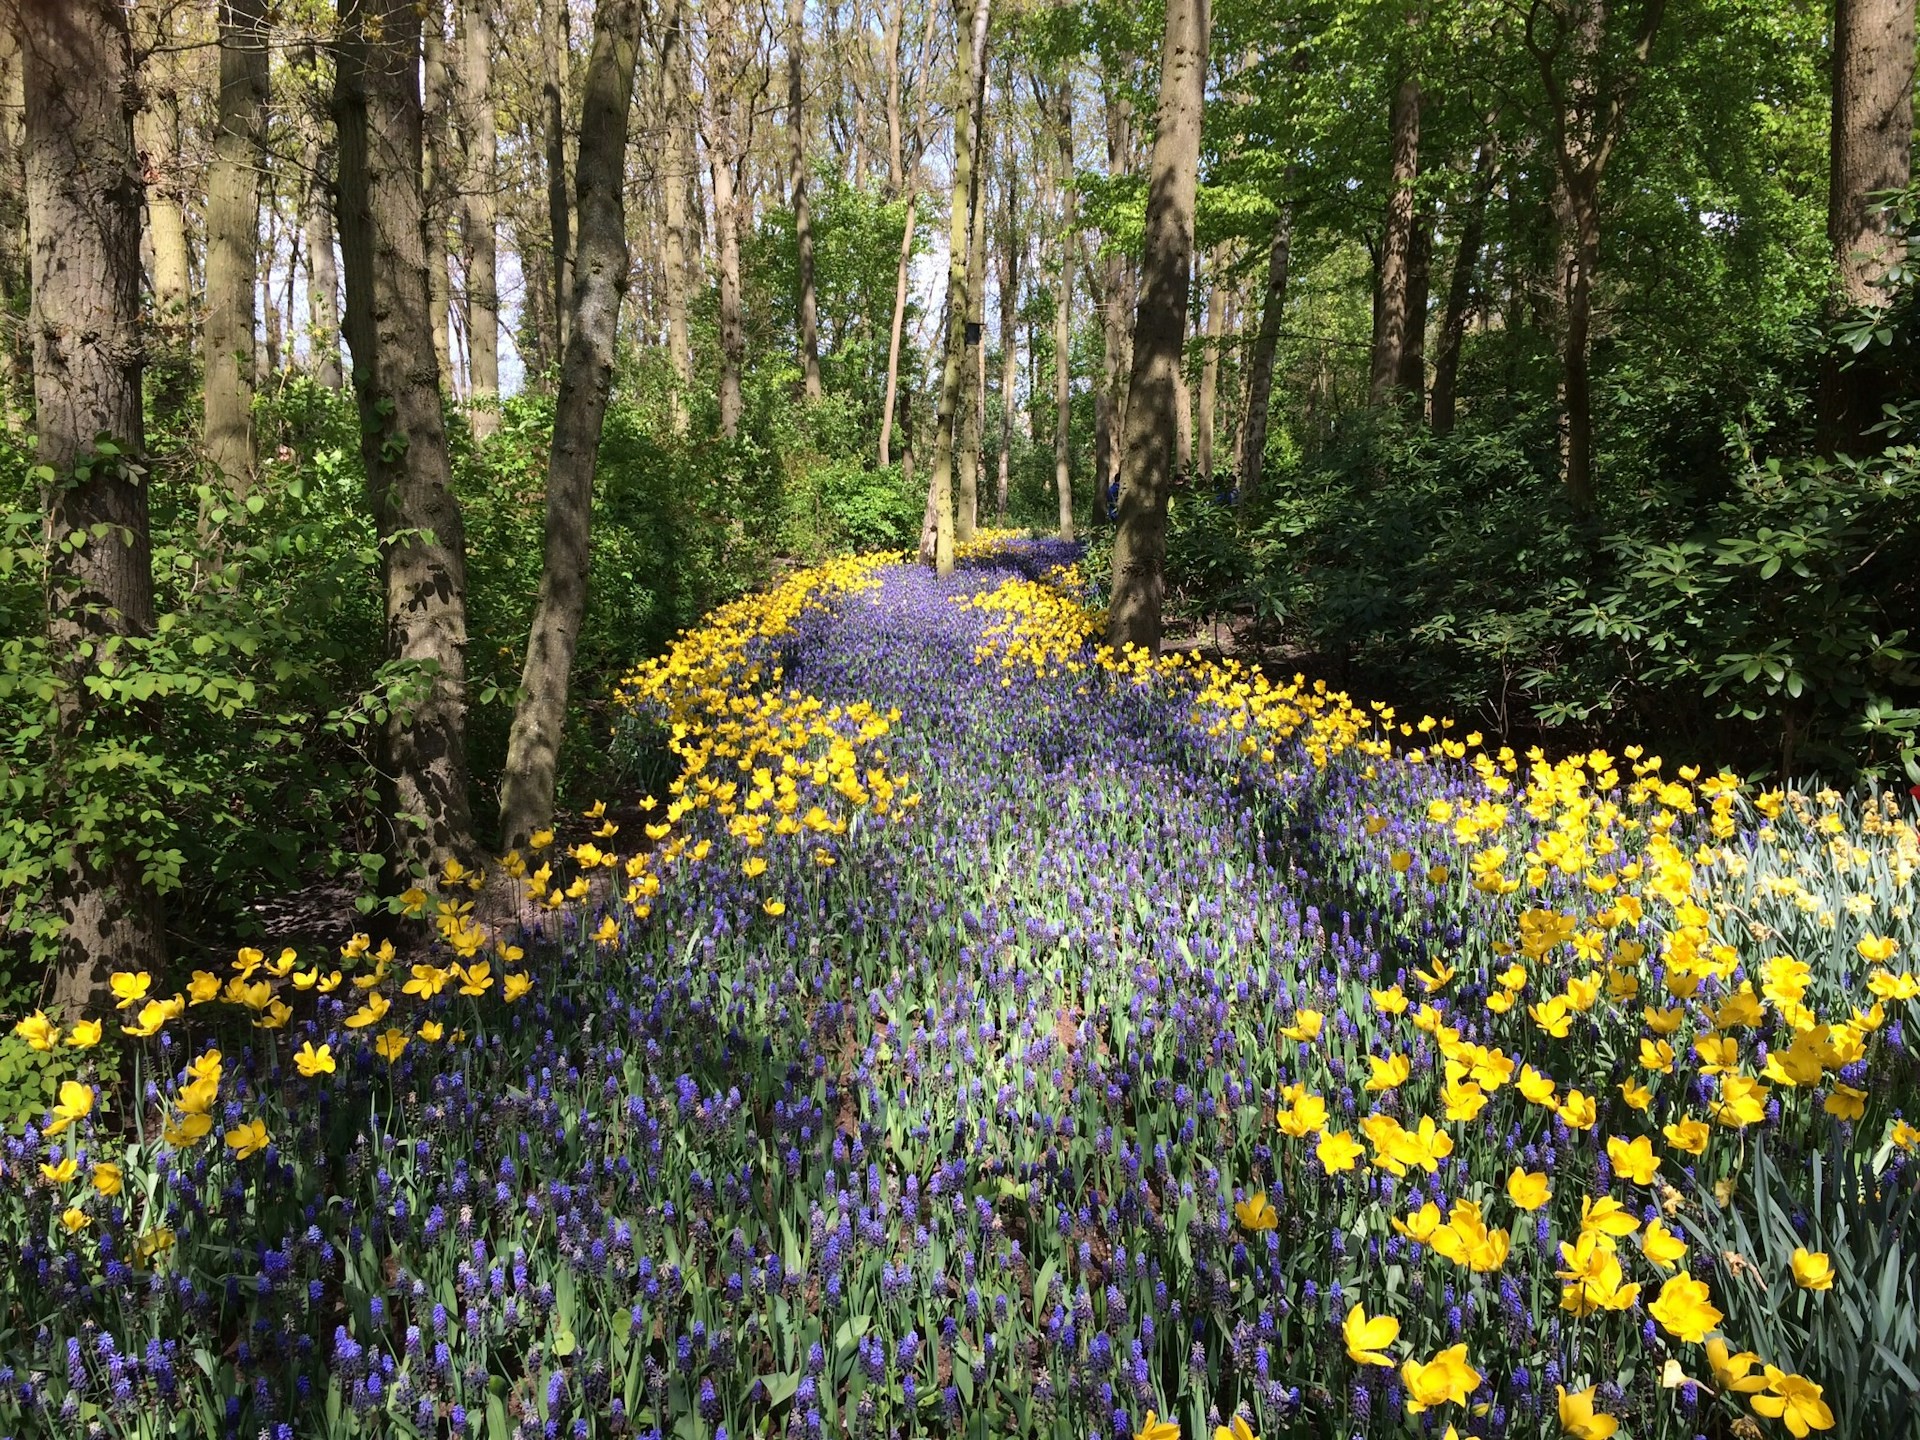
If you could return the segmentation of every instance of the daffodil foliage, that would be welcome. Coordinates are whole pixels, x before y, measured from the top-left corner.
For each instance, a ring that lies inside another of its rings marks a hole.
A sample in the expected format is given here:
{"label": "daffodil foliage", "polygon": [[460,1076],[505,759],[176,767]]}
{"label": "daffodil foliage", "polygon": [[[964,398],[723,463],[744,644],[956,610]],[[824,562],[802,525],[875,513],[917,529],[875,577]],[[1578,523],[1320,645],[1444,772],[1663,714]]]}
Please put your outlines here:
{"label": "daffodil foliage", "polygon": [[[1762,1157],[1789,1211],[1820,1154],[1844,1153],[1863,1193],[1912,1192],[1915,821],[1884,797],[1770,792],[1639,752],[1523,756],[1315,685],[1191,657],[1102,651],[1068,546],[985,537],[947,583],[883,556],[833,562],[717,612],[620,687],[633,721],[663,728],[679,771],[630,834],[596,806],[588,839],[501,858],[530,918],[507,929],[474,909],[481,877],[453,868],[407,899],[422,935],[410,950],[359,937],[336,956],[250,950],[168,975],[116,975],[107,1013],[29,1017],[18,1033],[63,1069],[55,1104],[0,1151],[0,1226],[18,1282],[0,1293],[0,1429],[58,1435],[885,1437],[1636,1436],[1856,1434],[1873,1419],[1810,1319],[1857,1301],[1859,1244],[1826,1246],[1824,1209],[1786,1246],[1726,1254]],[[1890,1372],[1914,1353],[1889,1319],[1862,1364]]]}

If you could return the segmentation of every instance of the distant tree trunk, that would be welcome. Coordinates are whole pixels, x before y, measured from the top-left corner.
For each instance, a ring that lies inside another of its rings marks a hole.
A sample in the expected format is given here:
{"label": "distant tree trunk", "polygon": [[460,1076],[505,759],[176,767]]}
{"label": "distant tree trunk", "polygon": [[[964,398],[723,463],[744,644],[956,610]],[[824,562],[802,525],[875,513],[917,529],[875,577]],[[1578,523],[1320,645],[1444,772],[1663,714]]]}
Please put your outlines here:
{"label": "distant tree trunk", "polygon": [[975,150],[973,128],[984,84],[985,54],[990,0],[963,0],[958,34],[968,36],[966,60],[957,66],[954,106],[954,168],[951,202],[946,330],[929,496],[934,522],[932,561],[937,575],[944,578],[953,568],[953,476],[956,421],[961,400],[966,327],[970,293],[967,261],[971,232],[970,203]]}
{"label": "distant tree trunk", "polygon": [[1476,157],[1472,189],[1461,223],[1460,234],[1450,277],[1446,306],[1439,330],[1430,401],[1430,426],[1436,435],[1449,435],[1456,421],[1458,365],[1468,318],[1472,307],[1485,228],[1486,209],[1492,182],[1492,144],[1482,144]]}
{"label": "distant tree trunk", "polygon": [[731,61],[734,20],[733,0],[715,0],[708,12],[708,92],[711,108],[711,131],[707,141],[713,192],[720,331],[719,426],[723,439],[737,439],[744,410],[742,380],[745,346],[742,310],[738,204],[736,194],[737,139],[734,133],[732,88],[736,73]]}
{"label": "distant tree trunk", "polygon": [[1195,425],[1196,437],[1196,473],[1203,484],[1211,485],[1215,462],[1214,454],[1217,398],[1220,368],[1220,350],[1224,332],[1227,291],[1221,282],[1228,252],[1225,245],[1216,245],[1208,258],[1205,278],[1207,289],[1205,333]]}
{"label": "distant tree trunk", "polygon": [[900,354],[909,289],[909,272],[917,214],[917,195],[908,194],[897,268],[879,443],[879,463],[883,468],[891,464],[891,441],[897,400]]}
{"label": "distant tree trunk", "polygon": [[219,14],[219,99],[207,193],[206,311],[203,323],[205,455],[219,477],[237,498],[244,498],[253,486],[256,458],[252,416],[261,174],[263,169],[269,54],[264,0],[221,0]]}
{"label": "distant tree trunk", "polygon": [[904,155],[900,49],[903,39],[905,12],[905,0],[893,0],[888,9],[883,44],[885,52],[885,112],[888,135],[888,198],[898,198],[906,184]]}
{"label": "distant tree trunk", "polygon": [[468,343],[468,397],[470,423],[475,439],[484,439],[497,431],[499,391],[497,244],[496,228],[497,142],[492,81],[493,31],[490,0],[461,0],[460,21],[458,124],[464,155],[462,183],[462,236],[466,262],[465,327]]}
{"label": "distant tree trunk", "polygon": [[[132,131],[133,75],[127,15],[119,0],[19,0],[14,16],[23,81],[25,194],[30,240],[36,460],[56,477],[44,487],[48,545],[47,644],[55,686],[54,770],[58,775],[76,747],[107,741],[129,718],[129,701],[96,697],[87,684],[113,658],[120,639],[149,634],[154,620],[141,387],[140,292],[140,185]],[[110,972],[160,967],[166,955],[158,896],[131,842],[111,834],[112,849],[81,837],[54,876],[54,899],[64,925],[50,999],[70,1019],[105,993]]]}
{"label": "distant tree trunk", "polygon": [[[1096,470],[1097,512],[1104,519],[1110,519],[1107,488],[1119,481],[1127,408],[1127,388],[1131,373],[1131,322],[1134,306],[1134,276],[1129,258],[1115,248],[1103,259],[1103,386],[1108,439]],[[1105,106],[1109,178],[1118,178],[1128,171],[1133,144],[1131,103],[1113,86],[1109,86]]]}
{"label": "distant tree trunk", "polygon": [[1178,373],[1182,363],[1194,236],[1194,216],[1210,25],[1209,0],[1168,0],[1157,128],[1150,168],[1142,263],[1143,286],[1135,327],[1109,617],[1109,642],[1116,652],[1131,644],[1157,655],[1162,639],[1166,520],[1177,426]]}
{"label": "distant tree trunk", "polygon": [[11,434],[25,431],[30,416],[32,379],[31,350],[26,320],[30,301],[24,117],[24,76],[18,36],[13,25],[0,25],[0,422]]}
{"label": "distant tree trunk", "polygon": [[1006,525],[1010,485],[1011,451],[1018,372],[1018,311],[1019,261],[1017,201],[1018,189],[1012,125],[1007,125],[1005,134],[1007,163],[1003,174],[1002,215],[1003,226],[998,247],[999,309],[999,335],[1001,346],[1001,416],[995,491],[996,524]]}
{"label": "distant tree trunk", "polygon": [[690,97],[685,0],[664,0],[661,21],[660,91],[662,117],[667,128],[667,157],[663,204],[665,228],[662,261],[669,355],[675,376],[672,416],[675,433],[685,435],[689,422],[689,397],[695,379],[688,316],[687,189],[693,166],[691,132],[686,112]]}
{"label": "distant tree trunk", "polygon": [[982,115],[976,112],[975,151],[971,191],[967,273],[969,281],[968,314],[964,332],[962,413],[957,451],[956,543],[971,541],[977,525],[979,485],[984,449],[984,359],[985,215],[982,154],[986,143]]}
{"label": "distant tree trunk", "polygon": [[808,177],[803,75],[805,0],[788,0],[786,15],[787,26],[788,118],[790,161],[790,197],[794,218],[797,248],[799,357],[803,374],[803,395],[810,403],[822,397],[814,266],[814,239],[808,195]]}
{"label": "distant tree trunk", "polygon": [[549,226],[551,239],[550,312],[552,316],[552,347],[547,355],[555,360],[563,353],[567,342],[567,314],[573,289],[571,247],[571,223],[565,128],[568,73],[570,7],[566,0],[540,0],[543,73],[542,92],[545,115],[545,147]]}
{"label": "distant tree trunk", "polygon": [[423,164],[430,321],[441,392],[451,396],[454,387],[450,329],[452,298],[448,236],[457,187],[452,148],[452,114],[456,80],[446,41],[446,0],[418,0],[424,13],[423,44]]}
{"label": "distant tree trunk", "polygon": [[1404,379],[1416,321],[1411,309],[1411,267],[1413,259],[1422,95],[1418,82],[1409,76],[1396,87],[1390,110],[1390,175],[1383,236],[1376,277],[1378,307],[1370,374],[1370,402],[1375,405],[1387,404]]}
{"label": "distant tree trunk", "polygon": [[[1906,188],[1911,178],[1915,44],[1915,0],[1836,0],[1833,39],[1828,235],[1838,279],[1838,305],[1856,309],[1885,303],[1884,279],[1902,252],[1875,195]],[[1845,357],[1837,353],[1825,359],[1818,396],[1820,444],[1826,453],[1861,448],[1867,429],[1878,421],[1889,386],[1867,364],[1844,366]]]}
{"label": "distant tree trunk", "polygon": [[1417,210],[1410,239],[1407,267],[1405,343],[1395,387],[1408,404],[1409,414],[1417,419],[1424,414],[1423,398],[1426,390],[1426,335],[1431,289],[1432,242],[1435,219],[1431,206],[1423,205]]}
{"label": "distant tree trunk", "polygon": [[1071,326],[1072,280],[1075,258],[1076,213],[1071,79],[1064,70],[1055,91],[1052,118],[1058,170],[1057,187],[1060,199],[1060,254],[1055,299],[1054,332],[1055,359],[1054,374],[1055,423],[1054,460],[1058,536],[1064,540],[1074,539],[1070,437],[1071,413]]}
{"label": "distant tree trunk", "polygon": [[396,881],[452,857],[473,858],[466,743],[464,520],[454,494],[431,329],[423,176],[422,37],[420,8],[411,0],[342,0],[336,54],[335,108],[340,166],[338,218],[346,282],[345,323],[360,419],[362,455],[382,562],[388,658],[418,670],[421,692],[409,710],[393,712],[382,733],[382,760]]}
{"label": "distant tree trunk", "polygon": [[153,301],[152,334],[146,365],[152,377],[154,414],[164,433],[179,434],[192,389],[193,371],[191,324],[193,306],[180,153],[179,67],[172,34],[172,10],[157,0],[144,0],[132,15],[136,56],[146,55],[138,76],[143,102],[134,123],[146,193],[146,221]]}
{"label": "distant tree trunk", "polygon": [[[335,252],[336,243],[333,193],[334,147],[318,117],[311,117],[305,150],[307,179],[303,199],[302,225],[308,261],[307,310],[311,364],[316,382],[332,390],[340,389],[344,380],[340,359],[339,277]],[[301,69],[310,76],[315,68],[310,52]]]}
{"label": "distant tree trunk", "polygon": [[1248,366],[1246,418],[1241,433],[1239,464],[1239,499],[1244,506],[1257,494],[1262,482],[1269,421],[1274,363],[1278,337],[1287,299],[1293,214],[1290,204],[1283,203],[1276,219],[1270,242],[1264,294],[1259,325]]}
{"label": "distant tree trunk", "polygon": [[[883,405],[880,419],[879,464],[883,467],[891,465],[891,445],[897,402],[900,354],[909,289],[909,272],[917,218],[920,124],[917,115],[913,125],[916,152],[912,165],[907,164],[902,143],[901,65],[898,50],[904,13],[903,0],[895,0],[896,9],[889,23],[888,95],[887,106],[890,141],[890,193],[907,201],[897,268]],[[920,49],[923,70],[930,63],[939,7],[929,4]]]}
{"label": "distant tree trunk", "polygon": [[624,170],[639,31],[639,0],[599,0],[582,104],[576,171],[578,235],[574,313],[560,376],[548,471],[544,561],[502,781],[500,823],[503,843],[517,847],[552,818],[559,750],[565,725],[570,672],[585,611],[590,554],[592,502],[597,450],[610,392],[619,310],[628,282]]}

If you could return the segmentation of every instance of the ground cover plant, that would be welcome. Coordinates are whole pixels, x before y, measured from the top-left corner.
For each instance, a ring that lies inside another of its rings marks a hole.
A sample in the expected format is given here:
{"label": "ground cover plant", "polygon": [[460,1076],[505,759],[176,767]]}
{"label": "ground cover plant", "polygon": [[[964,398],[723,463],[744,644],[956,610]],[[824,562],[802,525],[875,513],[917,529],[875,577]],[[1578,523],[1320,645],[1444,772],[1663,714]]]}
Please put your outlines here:
{"label": "ground cover plant", "polygon": [[620,747],[665,739],[679,767],[634,835],[609,820],[563,854],[548,832],[499,862],[546,916],[538,930],[488,931],[470,909],[477,877],[453,868],[405,899],[434,940],[417,960],[358,938],[336,956],[249,949],[175,974],[116,975],[117,1011],[18,1028],[62,1075],[57,1104],[0,1148],[0,1231],[12,1277],[0,1302],[0,1432],[24,1435],[883,1436],[1550,1435],[1661,1437],[1900,1433],[1916,1391],[1913,964],[1916,827],[1906,796],[1760,790],[1639,752],[1517,756],[1448,725],[1200,659],[1097,650],[1071,546],[988,536],[946,582],[883,555],[832,561],[716,612],[622,685]]}

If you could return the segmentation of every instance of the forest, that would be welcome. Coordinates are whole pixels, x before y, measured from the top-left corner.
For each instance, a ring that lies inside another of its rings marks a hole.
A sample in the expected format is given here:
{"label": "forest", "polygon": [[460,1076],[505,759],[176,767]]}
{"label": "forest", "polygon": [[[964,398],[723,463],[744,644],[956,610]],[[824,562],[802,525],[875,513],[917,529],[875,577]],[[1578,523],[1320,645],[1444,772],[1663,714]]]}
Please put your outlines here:
{"label": "forest", "polygon": [[1197,1436],[1894,1436],[1920,1415],[1920,1051],[1920,920],[1920,187],[1914,182],[1914,0],[498,0],[0,0],[0,1250],[0,1434],[72,1436]]}

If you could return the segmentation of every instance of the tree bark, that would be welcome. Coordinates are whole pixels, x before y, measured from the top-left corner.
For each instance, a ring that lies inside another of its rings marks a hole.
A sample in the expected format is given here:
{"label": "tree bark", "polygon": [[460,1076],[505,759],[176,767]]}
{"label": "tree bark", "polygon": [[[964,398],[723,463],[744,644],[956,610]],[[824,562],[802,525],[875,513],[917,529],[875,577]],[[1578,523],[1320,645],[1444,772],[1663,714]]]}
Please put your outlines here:
{"label": "tree bark", "polygon": [[[900,351],[908,298],[909,274],[917,214],[921,127],[917,112],[912,126],[916,151],[910,165],[905,158],[896,133],[904,126],[901,102],[901,67],[897,50],[901,23],[897,15],[890,32],[895,38],[889,53],[888,90],[888,121],[890,129],[890,181],[894,196],[903,196],[907,206],[898,261],[878,451],[879,463],[883,468],[891,464],[891,443],[897,405]],[[931,60],[938,5],[927,5],[926,22],[920,46],[923,72]],[[896,0],[897,11],[903,15],[901,0]]]}
{"label": "tree bark", "polygon": [[182,167],[178,56],[172,51],[172,9],[159,0],[144,0],[132,14],[136,52],[145,56],[139,76],[143,102],[135,117],[135,133],[146,190],[146,225],[153,304],[147,366],[152,375],[154,415],[165,433],[180,433],[193,382],[192,327],[193,301]]}
{"label": "tree bark", "polygon": [[1207,299],[1204,348],[1202,358],[1196,421],[1196,472],[1203,484],[1211,485],[1214,472],[1214,454],[1217,398],[1220,368],[1220,349],[1224,332],[1226,292],[1221,280],[1227,253],[1225,245],[1216,245],[1209,256],[1206,271]]}
{"label": "tree bark", "polygon": [[1423,397],[1426,391],[1426,336],[1431,290],[1432,243],[1435,218],[1431,206],[1423,205],[1417,209],[1411,234],[1407,266],[1405,342],[1395,387],[1407,403],[1410,414],[1418,420],[1424,413]]}
{"label": "tree bark", "polygon": [[1166,520],[1177,427],[1178,376],[1182,361],[1194,239],[1194,217],[1210,23],[1209,0],[1169,0],[1163,46],[1158,121],[1150,169],[1142,265],[1143,287],[1135,326],[1108,628],[1109,643],[1117,653],[1131,644],[1157,656],[1162,640]]}
{"label": "tree bark", "polygon": [[803,74],[805,0],[788,0],[786,11],[790,196],[796,235],[797,259],[799,356],[803,377],[803,396],[810,403],[823,396],[819,357],[814,241],[809,201]]}
{"label": "tree bark", "polygon": [[897,268],[878,452],[879,465],[884,468],[891,464],[891,443],[897,399],[900,354],[908,297],[910,264],[917,217],[917,196],[910,191],[908,195]]}
{"label": "tree bark", "polygon": [[1449,435],[1457,419],[1457,388],[1458,366],[1468,318],[1472,308],[1485,229],[1486,209],[1492,185],[1492,146],[1490,142],[1481,146],[1476,157],[1471,193],[1464,216],[1449,281],[1447,301],[1438,336],[1429,408],[1431,428],[1436,435]]}
{"label": "tree bark", "polygon": [[990,0],[966,0],[965,8],[957,13],[959,35],[966,38],[966,60],[957,66],[953,113],[955,162],[951,201],[946,330],[929,493],[934,525],[932,558],[936,575],[944,578],[953,569],[953,475],[956,420],[961,399],[970,280],[967,263],[971,231],[970,203],[974,157],[973,123],[984,86],[985,54]]}
{"label": "tree bark", "polygon": [[1260,323],[1249,360],[1246,418],[1242,429],[1238,470],[1240,504],[1247,504],[1256,495],[1262,482],[1269,420],[1274,365],[1278,336],[1287,298],[1293,213],[1290,204],[1283,203],[1276,219],[1270,243]]}
{"label": "tree bark", "polygon": [[1006,161],[1002,177],[1002,231],[998,247],[999,313],[999,335],[1001,347],[1001,416],[995,491],[996,524],[1006,525],[1010,485],[1011,451],[1018,372],[1018,295],[1020,272],[1020,248],[1018,242],[1018,177],[1013,126],[1009,124],[1005,129],[1003,153]]}
{"label": "tree bark", "polygon": [[456,80],[446,41],[446,0],[418,0],[423,11],[423,171],[430,319],[441,392],[453,394],[453,370],[450,331],[452,296],[448,237],[457,189],[452,150],[452,114]]}
{"label": "tree bark", "polygon": [[252,415],[261,173],[264,165],[264,130],[268,90],[268,41],[264,0],[221,0],[219,27],[219,100],[207,194],[206,310],[203,325],[204,383],[204,450],[210,466],[236,499],[244,499],[253,486],[256,458]]}
{"label": "tree bark", "polygon": [[1836,0],[1833,44],[1828,233],[1844,303],[1852,308],[1885,302],[1882,281],[1900,256],[1887,218],[1874,196],[1905,188],[1911,179],[1915,53],[1915,0]]}
{"label": "tree bark", "polygon": [[559,751],[565,725],[570,672],[586,605],[596,456],[611,387],[619,311],[628,281],[624,170],[639,33],[638,0],[599,0],[583,97],[575,172],[578,249],[569,344],[561,369],[548,470],[545,543],[542,579],[531,625],[501,790],[500,826],[503,843],[517,847],[552,818]]}
{"label": "tree bark", "polygon": [[[1915,0],[1836,0],[1833,39],[1828,236],[1838,280],[1835,308],[1855,309],[1886,304],[1885,278],[1904,252],[1875,196],[1907,187],[1911,178],[1915,44]],[[1885,376],[1868,364],[1849,364],[1850,357],[1837,350],[1824,357],[1817,396],[1819,443],[1826,454],[1862,447],[1868,428],[1878,422],[1889,388]]]}
{"label": "tree bark", "polygon": [[18,36],[13,25],[0,25],[0,422],[9,433],[22,433],[30,420],[32,372],[27,316],[30,304],[28,223],[26,197],[23,64]]}
{"label": "tree bark", "polygon": [[667,159],[663,203],[664,231],[662,252],[663,278],[669,355],[675,378],[671,420],[676,434],[685,435],[690,419],[688,399],[695,379],[688,316],[687,190],[693,167],[691,131],[686,112],[690,96],[685,0],[664,0],[661,22],[660,88],[663,120],[667,128]]}
{"label": "tree bark", "polygon": [[708,150],[713,193],[720,331],[719,425],[722,438],[736,440],[744,412],[743,375],[745,344],[741,291],[740,236],[735,168],[739,158],[733,120],[735,69],[732,62],[734,18],[733,0],[714,0],[708,12],[707,87],[711,111]]}
{"label": "tree bark", "polygon": [[451,858],[473,859],[466,745],[464,520],[454,495],[431,326],[423,176],[422,35],[420,8],[411,0],[341,0],[335,99],[340,169],[339,224],[346,283],[345,322],[361,424],[362,453],[382,560],[388,657],[418,675],[414,702],[394,710],[382,733],[382,766],[397,882]]}
{"label": "tree bark", "polygon": [[971,541],[977,525],[979,482],[984,451],[984,386],[985,213],[982,157],[986,146],[983,104],[975,115],[974,148],[975,157],[969,206],[970,213],[967,270],[969,281],[968,314],[964,333],[963,374],[963,411],[957,456],[958,484],[955,525],[956,542]]}
{"label": "tree bark", "polygon": [[1061,205],[1059,270],[1056,282],[1054,326],[1055,367],[1054,372],[1055,428],[1053,443],[1058,536],[1065,541],[1074,539],[1070,437],[1071,413],[1071,326],[1072,278],[1075,261],[1076,214],[1071,80],[1064,72],[1055,91],[1052,117],[1058,169],[1057,187]]}
{"label": "tree bark", "polygon": [[1369,397],[1373,405],[1388,404],[1403,382],[1416,321],[1411,308],[1411,267],[1413,258],[1422,97],[1418,82],[1409,76],[1396,87],[1390,108],[1390,176],[1377,278],[1378,309],[1371,363]]}
{"label": "tree bark", "polygon": [[[18,0],[17,19],[24,108],[25,194],[29,225],[38,467],[44,467],[49,565],[47,640],[56,693],[55,775],[80,747],[109,742],[130,717],[126,700],[99,700],[87,684],[126,639],[150,633],[154,618],[142,408],[139,261],[141,187],[134,148],[132,55],[126,13],[119,0]],[[65,925],[50,998],[72,1019],[107,991],[107,975],[116,970],[158,968],[165,958],[158,896],[131,843],[116,835],[108,845],[62,836],[71,849],[56,869],[52,897]]]}
{"label": "tree bark", "polygon": [[888,10],[884,40],[886,93],[885,110],[888,135],[889,198],[898,198],[906,184],[904,154],[900,47],[904,37],[905,0],[893,0]]}
{"label": "tree bark", "polygon": [[541,0],[541,20],[546,171],[551,265],[549,301],[553,344],[548,356],[557,360],[567,344],[567,313],[572,293],[571,224],[565,126],[569,44],[569,6],[566,0]]}
{"label": "tree bark", "polygon": [[497,244],[496,224],[497,142],[492,79],[494,40],[490,0],[460,0],[459,90],[457,115],[464,160],[461,185],[463,246],[465,253],[465,330],[468,346],[468,389],[469,423],[476,439],[483,440],[498,430],[499,382]]}
{"label": "tree bark", "polygon": [[[1096,477],[1096,513],[1104,519],[1111,518],[1107,491],[1119,481],[1127,402],[1127,387],[1131,372],[1131,319],[1134,307],[1135,277],[1130,259],[1115,247],[1103,259],[1103,387],[1107,440],[1102,447]],[[1133,120],[1131,103],[1110,83],[1104,100],[1109,178],[1118,178],[1130,168],[1133,145]]]}
{"label": "tree bark", "polygon": [[305,224],[309,269],[307,296],[308,328],[315,381],[328,389],[339,390],[344,382],[340,353],[339,280],[331,189],[333,162],[332,146],[315,146],[314,165],[308,191]]}

